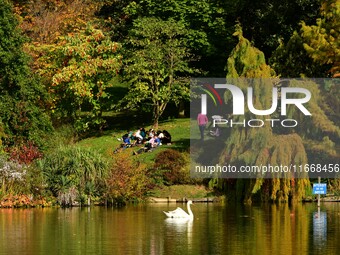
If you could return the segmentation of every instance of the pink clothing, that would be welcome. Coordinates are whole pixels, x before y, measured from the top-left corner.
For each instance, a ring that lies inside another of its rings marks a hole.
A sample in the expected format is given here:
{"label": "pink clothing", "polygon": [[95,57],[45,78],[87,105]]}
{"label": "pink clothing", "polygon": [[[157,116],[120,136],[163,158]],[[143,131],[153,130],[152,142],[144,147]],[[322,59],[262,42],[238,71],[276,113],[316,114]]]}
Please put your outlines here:
{"label": "pink clothing", "polygon": [[204,125],[206,125],[208,123],[208,119],[206,115],[199,113],[197,117],[197,121],[199,126]]}

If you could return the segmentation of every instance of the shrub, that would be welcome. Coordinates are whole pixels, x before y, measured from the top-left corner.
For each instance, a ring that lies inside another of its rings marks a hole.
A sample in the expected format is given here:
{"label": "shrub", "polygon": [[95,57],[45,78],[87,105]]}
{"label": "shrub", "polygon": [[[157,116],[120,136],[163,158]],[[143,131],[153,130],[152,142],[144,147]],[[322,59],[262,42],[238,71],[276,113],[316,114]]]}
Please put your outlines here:
{"label": "shrub", "polygon": [[[42,170],[46,179],[49,188],[58,199],[61,204],[67,206],[74,204],[77,200],[79,201],[83,198],[90,198],[100,196],[102,191],[101,189],[107,173],[108,165],[108,161],[99,154],[93,149],[71,146],[65,146],[44,155],[46,156],[37,162],[38,167]],[[93,183],[93,188],[89,189],[89,183]]]}
{"label": "shrub", "polygon": [[25,164],[27,165],[33,162],[34,160],[42,157],[42,153],[40,152],[39,148],[29,141],[29,142],[22,144],[18,146],[10,147],[7,150],[10,156],[10,160],[18,162],[20,164]]}
{"label": "shrub", "polygon": [[0,155],[0,198],[6,195],[11,194],[11,195],[24,194],[28,192],[26,180],[27,174],[27,169],[24,165],[8,160],[5,155]]}
{"label": "shrub", "polygon": [[128,201],[134,201],[143,200],[147,194],[149,190],[150,186],[150,181],[147,175],[147,171],[145,165],[138,162],[134,162],[128,154],[121,153],[118,157],[115,158],[108,175],[106,182],[107,192],[106,196],[110,203],[124,203]]}
{"label": "shrub", "polygon": [[78,139],[77,133],[76,132],[72,125],[67,125],[65,124],[55,128],[54,132],[47,138],[45,143],[44,146],[44,150],[47,151],[52,151],[56,148],[68,145],[71,145],[75,143]]}
{"label": "shrub", "polygon": [[189,161],[187,153],[182,153],[178,151],[171,149],[167,149],[157,154],[155,161],[154,167],[155,171],[160,171],[162,176],[165,183],[170,185],[177,184],[185,184],[194,182],[190,178],[190,173],[188,165]]}
{"label": "shrub", "polygon": [[43,174],[42,170],[34,165],[36,164],[31,164],[27,169],[26,183],[30,196],[31,194],[34,199],[51,198],[52,197],[52,193],[48,190],[48,185],[47,187],[46,179]]}

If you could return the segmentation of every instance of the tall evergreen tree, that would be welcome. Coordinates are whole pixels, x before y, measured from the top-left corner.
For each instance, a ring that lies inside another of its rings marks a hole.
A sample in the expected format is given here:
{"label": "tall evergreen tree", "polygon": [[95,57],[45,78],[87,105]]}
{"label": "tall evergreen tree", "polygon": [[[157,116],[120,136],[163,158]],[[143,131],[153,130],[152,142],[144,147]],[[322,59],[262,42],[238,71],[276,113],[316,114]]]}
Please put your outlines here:
{"label": "tall evergreen tree", "polygon": [[[302,139],[297,133],[279,134],[269,124],[261,128],[249,128],[247,127],[233,128],[226,142],[226,147],[220,159],[221,165],[229,164],[238,166],[247,165],[278,165],[303,164],[307,163],[307,156]],[[276,73],[266,64],[263,52],[254,47],[243,35],[241,27],[238,24],[234,35],[238,37],[239,42],[231,53],[227,63],[227,78],[254,78],[252,81],[244,79],[238,85],[246,93],[247,87],[252,86],[254,90],[254,96],[253,100],[256,109],[270,109],[272,98],[272,81]],[[300,199],[304,196],[304,192],[307,185],[309,185],[309,180],[299,178],[288,172],[286,175],[279,178],[263,179],[262,177],[255,179],[250,179],[222,180],[222,185],[227,187],[228,193],[247,203],[251,202],[253,195],[258,194],[263,200],[282,201],[288,201],[289,198]],[[253,119],[271,119],[271,116],[257,116],[247,110],[243,117],[234,116],[233,120],[240,123],[242,118]],[[226,93],[225,99],[227,106],[229,102],[229,97]]]}
{"label": "tall evergreen tree", "polygon": [[[312,112],[312,117],[307,117],[294,107],[290,108],[287,113],[287,118],[298,120],[299,126],[285,130],[268,125],[260,129],[248,128],[233,128],[231,133],[226,142],[226,148],[220,160],[222,164],[241,165],[289,165],[322,164],[334,163],[339,162],[339,155],[335,146],[338,142],[340,137],[340,129],[327,114],[324,93],[320,85],[312,81],[300,80],[290,80],[283,86],[307,88],[313,96],[308,103],[308,109]],[[265,62],[264,54],[252,46],[250,42],[243,36],[241,28],[237,27],[236,35],[239,41],[227,61],[227,78],[255,78],[251,85],[255,91],[253,101],[256,109],[268,109],[271,105],[271,97],[272,83],[265,78],[275,77],[275,73]],[[284,178],[262,179],[263,178],[228,180],[224,181],[231,192],[235,192],[237,196],[248,203],[254,195],[259,195],[263,200],[281,200],[286,201],[290,198],[300,200],[304,195],[306,188],[309,184],[306,172],[299,176],[294,173],[287,173]],[[281,118],[274,113],[270,116],[257,116],[246,110],[245,116],[249,119],[262,119]],[[240,88],[245,92],[250,85],[246,80],[240,84]],[[241,122],[239,118],[234,116],[234,121]],[[229,98],[227,94],[224,99],[229,103]]]}
{"label": "tall evergreen tree", "polygon": [[8,0],[0,0],[0,113],[0,122],[4,130],[2,138],[7,144],[11,144],[25,140],[31,140],[37,143],[41,142],[41,138],[45,132],[51,129],[51,125],[49,117],[43,111],[44,102],[46,95],[45,90],[36,78],[32,76],[29,66],[29,58],[23,51],[23,46],[25,39],[18,28],[18,22],[13,12],[12,6]]}

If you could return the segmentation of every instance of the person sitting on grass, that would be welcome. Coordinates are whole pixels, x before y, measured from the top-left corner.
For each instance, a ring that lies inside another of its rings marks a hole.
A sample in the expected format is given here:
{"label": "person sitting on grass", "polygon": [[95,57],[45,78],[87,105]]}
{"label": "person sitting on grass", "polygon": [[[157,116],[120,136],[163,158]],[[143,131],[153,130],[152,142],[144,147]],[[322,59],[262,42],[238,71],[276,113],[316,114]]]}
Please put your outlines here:
{"label": "person sitting on grass", "polygon": [[150,140],[153,136],[154,138],[155,133],[153,129],[150,129],[148,133],[148,137],[147,140]]}
{"label": "person sitting on grass", "polygon": [[140,154],[144,152],[150,152],[154,150],[157,146],[161,145],[161,140],[157,137],[159,136],[155,135],[150,140],[145,143],[144,147],[140,148],[138,151],[134,151],[133,154],[135,155]]}
{"label": "person sitting on grass", "polygon": [[171,145],[171,137],[170,133],[166,130],[163,130],[162,135],[163,133],[163,137],[161,139],[161,143],[164,144]]}
{"label": "person sitting on grass", "polygon": [[122,138],[123,142],[121,143],[119,148],[115,149],[114,153],[120,152],[125,149],[131,147],[132,145],[130,138],[128,134],[124,134]]}
{"label": "person sitting on grass", "polygon": [[141,130],[139,128],[137,131],[133,133],[133,140],[135,141],[134,144],[141,144],[143,142],[143,138],[141,134]]}
{"label": "person sitting on grass", "polygon": [[146,147],[149,149],[146,151],[151,151],[155,148],[159,146],[161,143],[161,142],[160,138],[156,135],[152,137],[146,144]]}
{"label": "person sitting on grass", "polygon": [[161,139],[157,136],[155,136],[154,142],[152,147],[154,147],[154,148],[160,145],[161,145]]}
{"label": "person sitting on grass", "polygon": [[143,136],[141,134],[141,129],[138,129],[136,132],[136,137],[140,140],[142,141],[143,140]]}
{"label": "person sitting on grass", "polygon": [[145,128],[140,128],[140,135],[143,137],[143,141],[147,140],[146,139],[146,133]]}
{"label": "person sitting on grass", "polygon": [[126,148],[131,146],[131,141],[129,136],[125,136],[124,138],[123,136],[123,145],[122,143],[123,147],[125,147]]}
{"label": "person sitting on grass", "polygon": [[160,140],[161,140],[161,142],[164,137],[164,135],[162,131],[157,131],[157,135]]}

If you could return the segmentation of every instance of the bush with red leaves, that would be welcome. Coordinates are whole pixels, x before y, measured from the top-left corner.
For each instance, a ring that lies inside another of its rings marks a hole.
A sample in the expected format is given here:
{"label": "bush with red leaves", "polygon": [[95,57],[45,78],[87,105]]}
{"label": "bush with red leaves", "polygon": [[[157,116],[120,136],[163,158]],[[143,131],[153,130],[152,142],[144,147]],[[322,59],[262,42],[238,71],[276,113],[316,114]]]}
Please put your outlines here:
{"label": "bush with red leaves", "polygon": [[37,146],[35,146],[32,142],[28,142],[24,144],[21,144],[23,145],[8,148],[7,151],[8,152],[10,156],[10,160],[15,161],[21,164],[25,164],[27,165],[31,163],[36,159],[41,158],[43,154],[42,154]]}

